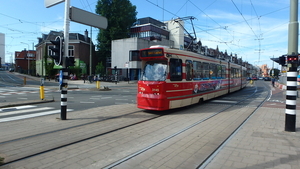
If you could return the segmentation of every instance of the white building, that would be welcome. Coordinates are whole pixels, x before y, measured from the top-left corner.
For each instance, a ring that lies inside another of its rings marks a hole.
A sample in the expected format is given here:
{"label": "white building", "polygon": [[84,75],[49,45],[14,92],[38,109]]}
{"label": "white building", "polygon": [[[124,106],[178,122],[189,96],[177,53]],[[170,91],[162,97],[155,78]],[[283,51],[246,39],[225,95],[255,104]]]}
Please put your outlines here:
{"label": "white building", "polygon": [[5,34],[1,33],[0,34],[0,52],[1,64],[4,64],[5,62]]}
{"label": "white building", "polygon": [[119,78],[119,80],[123,80],[128,78],[131,80],[138,80],[140,76],[141,67],[141,63],[138,56],[136,55],[136,51],[144,48],[148,48],[154,45],[160,45],[167,46],[184,50],[185,47],[184,42],[184,30],[182,26],[184,25],[183,21],[174,22],[174,20],[165,22],[165,23],[161,22],[149,17],[139,19],[133,27],[132,26],[130,31],[131,35],[131,38],[115,40],[112,41],[111,66],[112,74],[115,74],[114,67],[117,67]]}

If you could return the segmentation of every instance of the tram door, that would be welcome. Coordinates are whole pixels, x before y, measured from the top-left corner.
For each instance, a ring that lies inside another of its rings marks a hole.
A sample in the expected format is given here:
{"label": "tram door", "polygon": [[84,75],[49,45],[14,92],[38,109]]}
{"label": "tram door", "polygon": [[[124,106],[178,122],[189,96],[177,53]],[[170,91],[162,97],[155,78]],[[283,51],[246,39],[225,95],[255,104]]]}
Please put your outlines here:
{"label": "tram door", "polygon": [[139,69],[130,69],[130,74],[129,72],[130,78],[130,80],[139,80],[140,78],[140,74],[141,70]]}

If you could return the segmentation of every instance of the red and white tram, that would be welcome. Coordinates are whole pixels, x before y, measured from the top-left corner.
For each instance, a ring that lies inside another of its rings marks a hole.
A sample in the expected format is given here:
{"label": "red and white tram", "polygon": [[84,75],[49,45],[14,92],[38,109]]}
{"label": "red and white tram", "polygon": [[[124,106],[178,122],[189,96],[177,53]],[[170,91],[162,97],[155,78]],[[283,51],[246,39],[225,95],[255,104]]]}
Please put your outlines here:
{"label": "red and white tram", "polygon": [[177,108],[190,105],[236,91],[245,87],[246,85],[246,68],[241,65],[207,56],[201,55],[200,54],[161,46],[152,46],[152,47],[140,50],[140,57],[142,61],[142,68],[143,68],[140,80],[138,82],[137,105],[138,108],[150,110],[165,110]]}

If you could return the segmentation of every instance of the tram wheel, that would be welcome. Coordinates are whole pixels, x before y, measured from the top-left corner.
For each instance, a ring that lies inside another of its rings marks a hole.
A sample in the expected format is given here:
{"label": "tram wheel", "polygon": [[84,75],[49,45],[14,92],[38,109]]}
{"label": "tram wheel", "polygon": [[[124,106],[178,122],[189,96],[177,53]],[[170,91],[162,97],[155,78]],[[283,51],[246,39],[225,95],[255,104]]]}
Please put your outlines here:
{"label": "tram wheel", "polygon": [[202,104],[204,100],[202,99],[204,98],[200,98],[198,104]]}

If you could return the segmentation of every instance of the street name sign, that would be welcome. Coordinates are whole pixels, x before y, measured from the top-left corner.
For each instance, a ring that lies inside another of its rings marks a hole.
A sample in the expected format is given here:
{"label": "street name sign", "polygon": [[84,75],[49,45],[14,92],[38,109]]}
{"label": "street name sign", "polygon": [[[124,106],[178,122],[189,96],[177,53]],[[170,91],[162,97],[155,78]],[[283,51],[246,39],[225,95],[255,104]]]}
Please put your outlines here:
{"label": "street name sign", "polygon": [[83,24],[102,29],[106,29],[108,24],[107,20],[108,19],[104,17],[87,11],[71,6],[70,9],[70,14],[69,16],[71,21],[72,21]]}
{"label": "street name sign", "polygon": [[56,5],[65,1],[66,0],[44,0],[44,4],[46,8],[49,8]]}

